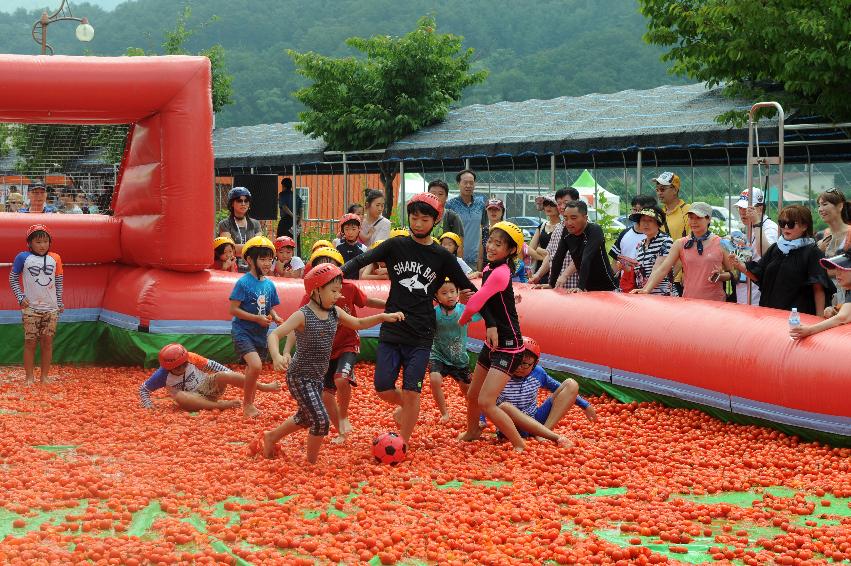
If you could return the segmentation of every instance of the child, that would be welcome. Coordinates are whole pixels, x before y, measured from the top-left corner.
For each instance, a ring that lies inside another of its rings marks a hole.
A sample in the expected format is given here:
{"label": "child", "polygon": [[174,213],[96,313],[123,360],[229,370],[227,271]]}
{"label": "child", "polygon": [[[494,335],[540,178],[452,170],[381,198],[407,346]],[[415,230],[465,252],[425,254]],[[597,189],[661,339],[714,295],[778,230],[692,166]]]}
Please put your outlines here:
{"label": "child", "polygon": [[487,324],[486,342],[481,351],[467,395],[467,431],[458,437],[463,441],[472,441],[480,436],[479,416],[482,411],[509,440],[518,452],[524,449],[525,444],[510,416],[495,403],[511,374],[522,361],[523,343],[519,325],[511,279],[515,270],[514,259],[521,253],[524,240],[522,231],[512,223],[501,221],[491,227],[486,247],[487,263],[482,275],[482,288],[470,298],[458,324],[466,324],[476,312],[487,306],[494,321]]}
{"label": "child", "polygon": [[[359,241],[361,222],[360,217],[355,214],[348,213],[342,216],[339,221],[340,233],[340,240],[335,249],[342,255],[344,263],[363,253],[367,250],[366,246]],[[350,279],[358,279],[358,274],[356,274]]]}
{"label": "child", "polygon": [[[223,365],[186,350],[181,344],[172,343],[163,347],[158,354],[160,366],[140,387],[139,392],[142,407],[149,409],[154,407],[150,396],[153,391],[165,387],[173,400],[182,410],[191,411],[234,408],[241,404],[238,400],[218,400],[228,384],[243,388],[245,383],[244,375],[230,370]],[[276,382],[268,384],[258,384],[257,388],[262,391],[280,391],[280,385]]]}
{"label": "child", "polygon": [[[389,278],[387,272],[386,266],[384,262],[376,262],[366,266],[362,271],[359,277],[364,280],[388,280]],[[385,240],[378,240],[372,244],[371,249],[378,247]]]}
{"label": "child", "polygon": [[36,347],[40,344],[41,350],[40,378],[42,383],[48,383],[52,380],[49,376],[52,359],[52,342],[56,332],[59,315],[64,310],[63,299],[63,265],[59,255],[50,251],[52,239],[48,229],[44,224],[33,224],[27,230],[26,236],[28,251],[20,252],[15,258],[9,276],[10,285],[22,310],[22,320],[24,332],[23,360],[27,385],[31,385],[35,382],[34,371]]}
{"label": "child", "polygon": [[[437,197],[429,193],[418,193],[407,202],[407,211],[410,236],[388,238],[378,246],[346,263],[342,268],[345,275],[354,274],[370,263],[385,261],[390,281],[390,289],[385,311],[402,311],[405,315],[405,321],[391,325],[382,325],[377,349],[374,383],[377,393],[384,401],[397,406],[394,415],[399,425],[400,435],[408,445],[417,422],[420,406],[420,395],[436,327],[433,299],[436,292],[448,276],[460,289],[475,290],[451,254],[433,242],[430,233],[442,216],[443,206]],[[404,369],[401,391],[396,385],[400,369]],[[488,320],[488,313],[482,315]]]}
{"label": "child", "polygon": [[[357,385],[354,370],[359,352],[360,341],[357,332],[343,325],[338,325],[332,345],[328,370],[324,376],[322,398],[331,420],[332,425],[336,428],[338,435],[332,442],[336,444],[343,443],[351,432],[352,428],[348,418],[348,408],[350,403],[352,387]],[[344,279],[342,286],[342,294],[335,304],[346,313],[354,317],[358,316],[357,307],[385,308],[384,299],[368,298],[358,286]],[[323,248],[316,251],[310,259],[311,265],[315,267],[327,262],[341,268],[344,260],[339,252],[331,248]],[[286,339],[285,352],[291,351],[295,338],[291,332]],[[305,293],[300,306],[308,305],[310,297]]]}
{"label": "child", "polygon": [[406,237],[410,236],[409,230],[404,228],[397,228],[390,230],[388,238],[402,237]]}
{"label": "child", "polygon": [[237,262],[235,252],[235,243],[231,237],[227,236],[221,236],[213,239],[214,257],[213,269],[231,272],[238,272]]}
{"label": "child", "polygon": [[463,239],[458,235],[452,232],[444,232],[440,237],[439,244],[455,256],[462,270],[469,279],[477,278],[481,276],[480,272],[474,272],[473,270],[464,260],[459,254],[463,251]]}
{"label": "child", "polygon": [[232,325],[232,338],[237,356],[245,361],[246,365],[243,408],[243,413],[252,418],[260,414],[254,403],[257,380],[262,367],[262,360],[267,357],[266,334],[272,321],[279,324],[283,321],[272,309],[280,303],[274,284],[265,276],[271,269],[275,251],[274,244],[263,236],[257,236],[248,240],[243,247],[243,256],[249,267],[249,271],[238,280],[230,296],[230,312],[233,316]]}
{"label": "child", "polygon": [[292,278],[301,278],[303,274],[305,264],[299,257],[294,255],[296,244],[294,240],[288,236],[277,237],[274,243],[276,250],[276,261],[273,268],[273,275],[281,277]]}
{"label": "child", "polygon": [[328,247],[335,248],[335,245],[330,241],[324,239],[320,239],[315,241],[311,248],[311,254],[320,248],[324,247]]}
{"label": "child", "polygon": [[841,288],[838,293],[845,292],[845,302],[838,306],[830,306],[825,309],[824,314],[825,320],[812,325],[801,325],[790,328],[790,336],[794,339],[799,340],[817,333],[851,322],[851,250],[844,254],[829,258],[822,258],[820,262],[821,266],[828,270],[835,270],[834,277]]}
{"label": "child", "polygon": [[[316,463],[323,437],[329,432],[329,415],[322,401],[323,378],[328,370],[333,338],[339,323],[353,330],[368,328],[382,322],[394,322],[403,320],[405,316],[401,312],[379,314],[363,318],[352,317],[335,304],[342,294],[343,272],[334,264],[321,264],[312,268],[304,277],[305,290],[310,299],[309,303],[292,314],[288,320],[269,334],[268,343],[275,369],[281,371],[287,370],[287,381],[289,389],[298,404],[298,412],[275,429],[263,433],[263,455],[267,458],[273,458],[277,441],[301,428],[309,428],[306,450],[308,463]],[[294,331],[297,345],[296,353],[291,364],[288,350],[281,355],[279,351],[279,340]]]}
{"label": "child", "polygon": [[[561,447],[571,444],[567,438],[553,432],[554,427],[574,403],[584,410],[587,420],[597,421],[596,413],[588,401],[578,395],[578,385],[574,379],[567,379],[560,383],[548,375],[546,371],[537,363],[540,357],[540,347],[534,339],[523,337],[525,349],[522,360],[497,399],[497,405],[506,412],[520,430],[520,435],[525,437],[534,436],[540,439],[549,439]],[[541,386],[553,393],[539,406],[537,405],[538,393]]]}
{"label": "child", "polygon": [[[447,376],[454,378],[465,397],[470,384],[469,357],[466,349],[467,341],[467,329],[465,325],[459,325],[459,321],[465,309],[464,305],[459,303],[459,292],[457,286],[451,281],[447,279],[437,292],[436,297],[438,304],[435,308],[437,327],[429,359],[429,373],[432,393],[441,415],[440,423],[449,423],[449,415],[442,386],[443,378]],[[477,314],[472,317],[472,321],[481,320],[481,316]]]}

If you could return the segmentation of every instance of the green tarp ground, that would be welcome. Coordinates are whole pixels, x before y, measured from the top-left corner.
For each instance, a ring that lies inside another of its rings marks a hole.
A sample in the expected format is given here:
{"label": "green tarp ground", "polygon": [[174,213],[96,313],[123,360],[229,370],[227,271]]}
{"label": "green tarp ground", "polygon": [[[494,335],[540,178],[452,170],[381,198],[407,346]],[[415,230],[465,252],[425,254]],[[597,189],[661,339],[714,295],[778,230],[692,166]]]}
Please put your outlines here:
{"label": "green tarp ground", "polygon": [[[154,334],[126,330],[98,322],[60,323],[54,343],[54,362],[59,364],[80,363],[110,365],[142,365],[149,368],[156,365],[160,348],[171,342],[180,342],[191,351],[223,363],[238,363],[230,335]],[[782,424],[701,405],[676,398],[624,387],[605,382],[584,378],[564,372],[548,371],[557,379],[562,380],[568,377],[576,379],[583,394],[596,395],[606,394],[623,403],[638,402],[657,402],[670,407],[700,410],[724,422],[770,427],[806,440],[823,442],[838,447],[851,447],[851,437]],[[21,364],[23,343],[22,325],[0,325],[0,365]],[[374,360],[377,340],[373,338],[362,339],[360,360]],[[470,367],[474,367],[477,356],[471,353]]]}

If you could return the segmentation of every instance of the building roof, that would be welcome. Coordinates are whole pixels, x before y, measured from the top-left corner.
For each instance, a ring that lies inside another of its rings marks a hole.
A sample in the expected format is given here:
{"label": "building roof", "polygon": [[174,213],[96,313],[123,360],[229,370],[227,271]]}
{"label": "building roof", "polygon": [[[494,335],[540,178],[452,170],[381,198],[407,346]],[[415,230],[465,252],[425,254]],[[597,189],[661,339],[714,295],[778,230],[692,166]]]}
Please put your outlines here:
{"label": "building roof", "polygon": [[249,167],[277,167],[323,161],[323,153],[326,147],[324,140],[309,137],[295,129],[296,122],[225,128],[214,130],[213,135],[216,168]]}

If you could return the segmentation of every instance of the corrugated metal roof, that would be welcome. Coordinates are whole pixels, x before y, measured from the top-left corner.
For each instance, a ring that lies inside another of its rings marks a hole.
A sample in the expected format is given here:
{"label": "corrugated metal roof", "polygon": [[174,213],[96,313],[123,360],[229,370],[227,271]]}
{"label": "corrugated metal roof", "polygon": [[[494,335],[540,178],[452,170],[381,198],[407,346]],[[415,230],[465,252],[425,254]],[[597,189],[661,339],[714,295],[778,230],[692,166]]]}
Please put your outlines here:
{"label": "corrugated metal roof", "polygon": [[311,138],[295,129],[295,122],[225,128],[213,130],[213,141],[215,156],[215,164],[216,168],[282,166],[322,161],[326,145],[324,140]]}

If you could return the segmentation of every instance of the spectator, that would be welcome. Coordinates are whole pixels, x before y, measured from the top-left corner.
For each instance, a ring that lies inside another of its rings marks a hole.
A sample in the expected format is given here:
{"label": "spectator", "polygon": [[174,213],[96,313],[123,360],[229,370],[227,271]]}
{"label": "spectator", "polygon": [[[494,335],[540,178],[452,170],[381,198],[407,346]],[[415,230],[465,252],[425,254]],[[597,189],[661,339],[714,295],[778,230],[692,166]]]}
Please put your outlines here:
{"label": "spectator", "polygon": [[[566,235],[564,228],[564,222],[557,224],[550,237],[546,250],[546,255],[543,259],[540,266],[529,281],[539,285],[541,281],[548,281],[548,276],[551,261],[557,249],[560,242]],[[555,198],[559,214],[564,215],[566,201],[579,201],[579,195],[578,190],[571,188],[561,188],[555,194]],[[571,275],[565,277],[565,285],[569,288],[574,288],[578,286],[578,275],[574,270]],[[569,253],[565,258],[560,275],[565,273],[572,262]],[[544,286],[548,286],[547,282]]]}
{"label": "spectator", "polygon": [[[757,187],[753,187],[752,207],[749,203],[749,190],[744,190],[740,195],[740,199],[736,204],[740,218],[744,226],[745,235],[748,226],[753,226],[752,237],[749,243],[753,250],[752,260],[758,261],[768,249],[778,238],[778,227],[776,223],[765,215],[765,199],[764,192]],[[747,284],[736,284],[736,290],[737,302],[741,304],[747,304]],[[760,289],[756,286],[752,286],[751,304],[759,304],[760,296]],[[741,274],[738,283],[746,283],[746,276]]]}
{"label": "spectator", "polygon": [[[794,339],[801,339],[828,329],[851,322],[851,301],[845,300],[840,306],[828,306],[824,312],[825,320],[813,325],[801,325],[790,328],[790,336]],[[820,260],[821,265],[827,270],[835,273],[836,278],[840,284],[840,292],[851,295],[851,253],[847,253],[827,259],[825,258]]]}
{"label": "spectator", "polygon": [[298,224],[300,217],[300,207],[294,196],[292,179],[288,177],[284,177],[281,182],[282,189],[278,196],[278,204],[280,216],[276,232],[276,237],[280,237],[286,235],[294,238],[293,226]]}
{"label": "spectator", "polygon": [[547,220],[541,222],[530,242],[528,247],[531,255],[537,259],[534,265],[533,273],[537,272],[540,268],[545,258],[547,253],[546,249],[551,239],[552,233],[559,224],[561,220],[559,208],[555,194],[548,194],[536,198],[536,205],[545,213]]}
{"label": "spectator", "polygon": [[251,193],[246,187],[233,187],[228,194],[228,208],[230,212],[229,216],[218,223],[218,236],[230,236],[235,244],[235,251],[238,257],[237,264],[240,273],[248,273],[248,266],[242,257],[242,248],[245,243],[257,235],[262,235],[262,230],[259,221],[247,216],[251,201]]}
{"label": "spectator", "polygon": [[382,191],[371,189],[367,189],[365,197],[365,204],[363,221],[360,233],[360,240],[368,249],[374,243],[379,240],[384,240],[390,237],[391,221],[383,215],[385,204],[385,197]]}
{"label": "spectator", "polygon": [[[822,240],[818,242],[818,246],[827,257],[833,257],[851,248],[851,230],[849,226],[851,222],[851,204],[846,199],[842,191],[836,188],[832,188],[818,196],[818,212],[821,218],[828,224],[829,232]],[[836,278],[836,272],[829,268],[828,273],[838,291],[833,297],[830,305],[837,307],[845,302],[845,294]]]}
{"label": "spectator", "polygon": [[688,214],[688,223],[691,230],[691,236],[677,239],[674,243],[668,256],[652,274],[642,288],[633,290],[632,293],[650,294],[657,288],[678,262],[682,262],[684,297],[724,302],[726,297],[725,293],[719,282],[728,281],[732,278],[732,261],[724,255],[721,245],[721,238],[709,231],[712,207],[704,202],[695,202],[690,207]]}
{"label": "spectator", "polygon": [[[667,232],[675,242],[679,239],[687,236],[689,225],[688,218],[689,206],[679,195],[681,181],[679,176],[671,172],[664,172],[652,181],[656,184],[656,193],[665,214],[667,228]],[[676,273],[675,283],[679,294],[683,297],[683,273]],[[680,271],[678,266],[676,272]]]}
{"label": "spectator", "polygon": [[[635,222],[630,219],[630,226],[621,231],[617,237],[609,253],[614,262],[613,269],[617,274],[621,291],[628,292],[635,288],[636,275],[635,268],[637,264],[636,259],[639,247],[645,238],[645,234],[639,230]],[[656,199],[648,195],[636,195],[631,202],[633,215],[645,209],[652,209],[656,204]],[[633,218],[632,214],[629,218]]]}
{"label": "spectator", "polygon": [[83,210],[76,204],[77,194],[77,190],[72,186],[63,186],[59,188],[58,194],[59,202],[58,212],[66,214],[82,214]]}
{"label": "spectator", "polygon": [[770,247],[759,261],[748,261],[745,265],[731,253],[730,260],[735,262],[736,267],[759,285],[761,290],[760,306],[789,310],[796,307],[798,312],[823,316],[826,300],[826,290],[833,291],[833,284],[819,262],[825,256],[813,239],[813,225],[811,212],[808,208],[800,205],[790,205],[782,209],[777,222],[781,232],[778,241]]}
{"label": "spectator", "polygon": [[446,209],[453,211],[460,216],[463,227],[464,248],[463,258],[467,264],[472,266],[479,265],[479,255],[481,247],[481,227],[485,225],[486,221],[485,209],[487,201],[483,195],[475,195],[476,172],[465,168],[456,175],[456,181],[459,186],[459,196],[449,199],[446,203]]}
{"label": "spectator", "polygon": [[351,203],[347,209],[347,213],[351,214],[355,214],[362,218],[363,218],[363,206],[358,203]]}
{"label": "spectator", "polygon": [[57,209],[53,205],[46,204],[47,196],[47,189],[43,183],[35,183],[28,188],[29,205],[25,207],[18,209],[18,213],[57,213]]}
{"label": "spectator", "polygon": [[[663,263],[669,254],[673,243],[671,236],[661,230],[665,224],[664,212],[656,204],[630,215],[630,219],[646,238],[638,242],[635,258],[635,266],[632,273],[634,278],[634,288],[643,288],[655,269]],[[676,291],[673,285],[673,279],[670,272],[666,272],[657,286],[650,288],[650,294],[676,296]],[[622,283],[621,289],[625,288]]]}
{"label": "spectator", "polygon": [[[591,291],[612,291],[618,286],[606,254],[605,234],[600,226],[588,221],[588,211],[586,202],[582,200],[573,200],[565,204],[565,231],[567,235],[562,238],[552,258],[552,268],[549,275],[549,289],[562,287],[573,272],[578,273],[577,287],[570,288],[570,292]],[[573,265],[569,266],[563,274],[561,268],[568,254],[571,258]]]}
{"label": "spectator", "polygon": [[[444,208],[444,213],[442,227],[442,233],[449,232],[458,235],[463,241],[464,235],[464,228],[460,215],[454,211]],[[435,195],[445,207],[448,197],[449,188],[446,182],[439,179],[435,179],[428,183],[428,192]]]}
{"label": "spectator", "polygon": [[6,200],[5,207],[6,212],[17,212],[23,207],[24,201],[23,194],[14,191],[9,193]]}

